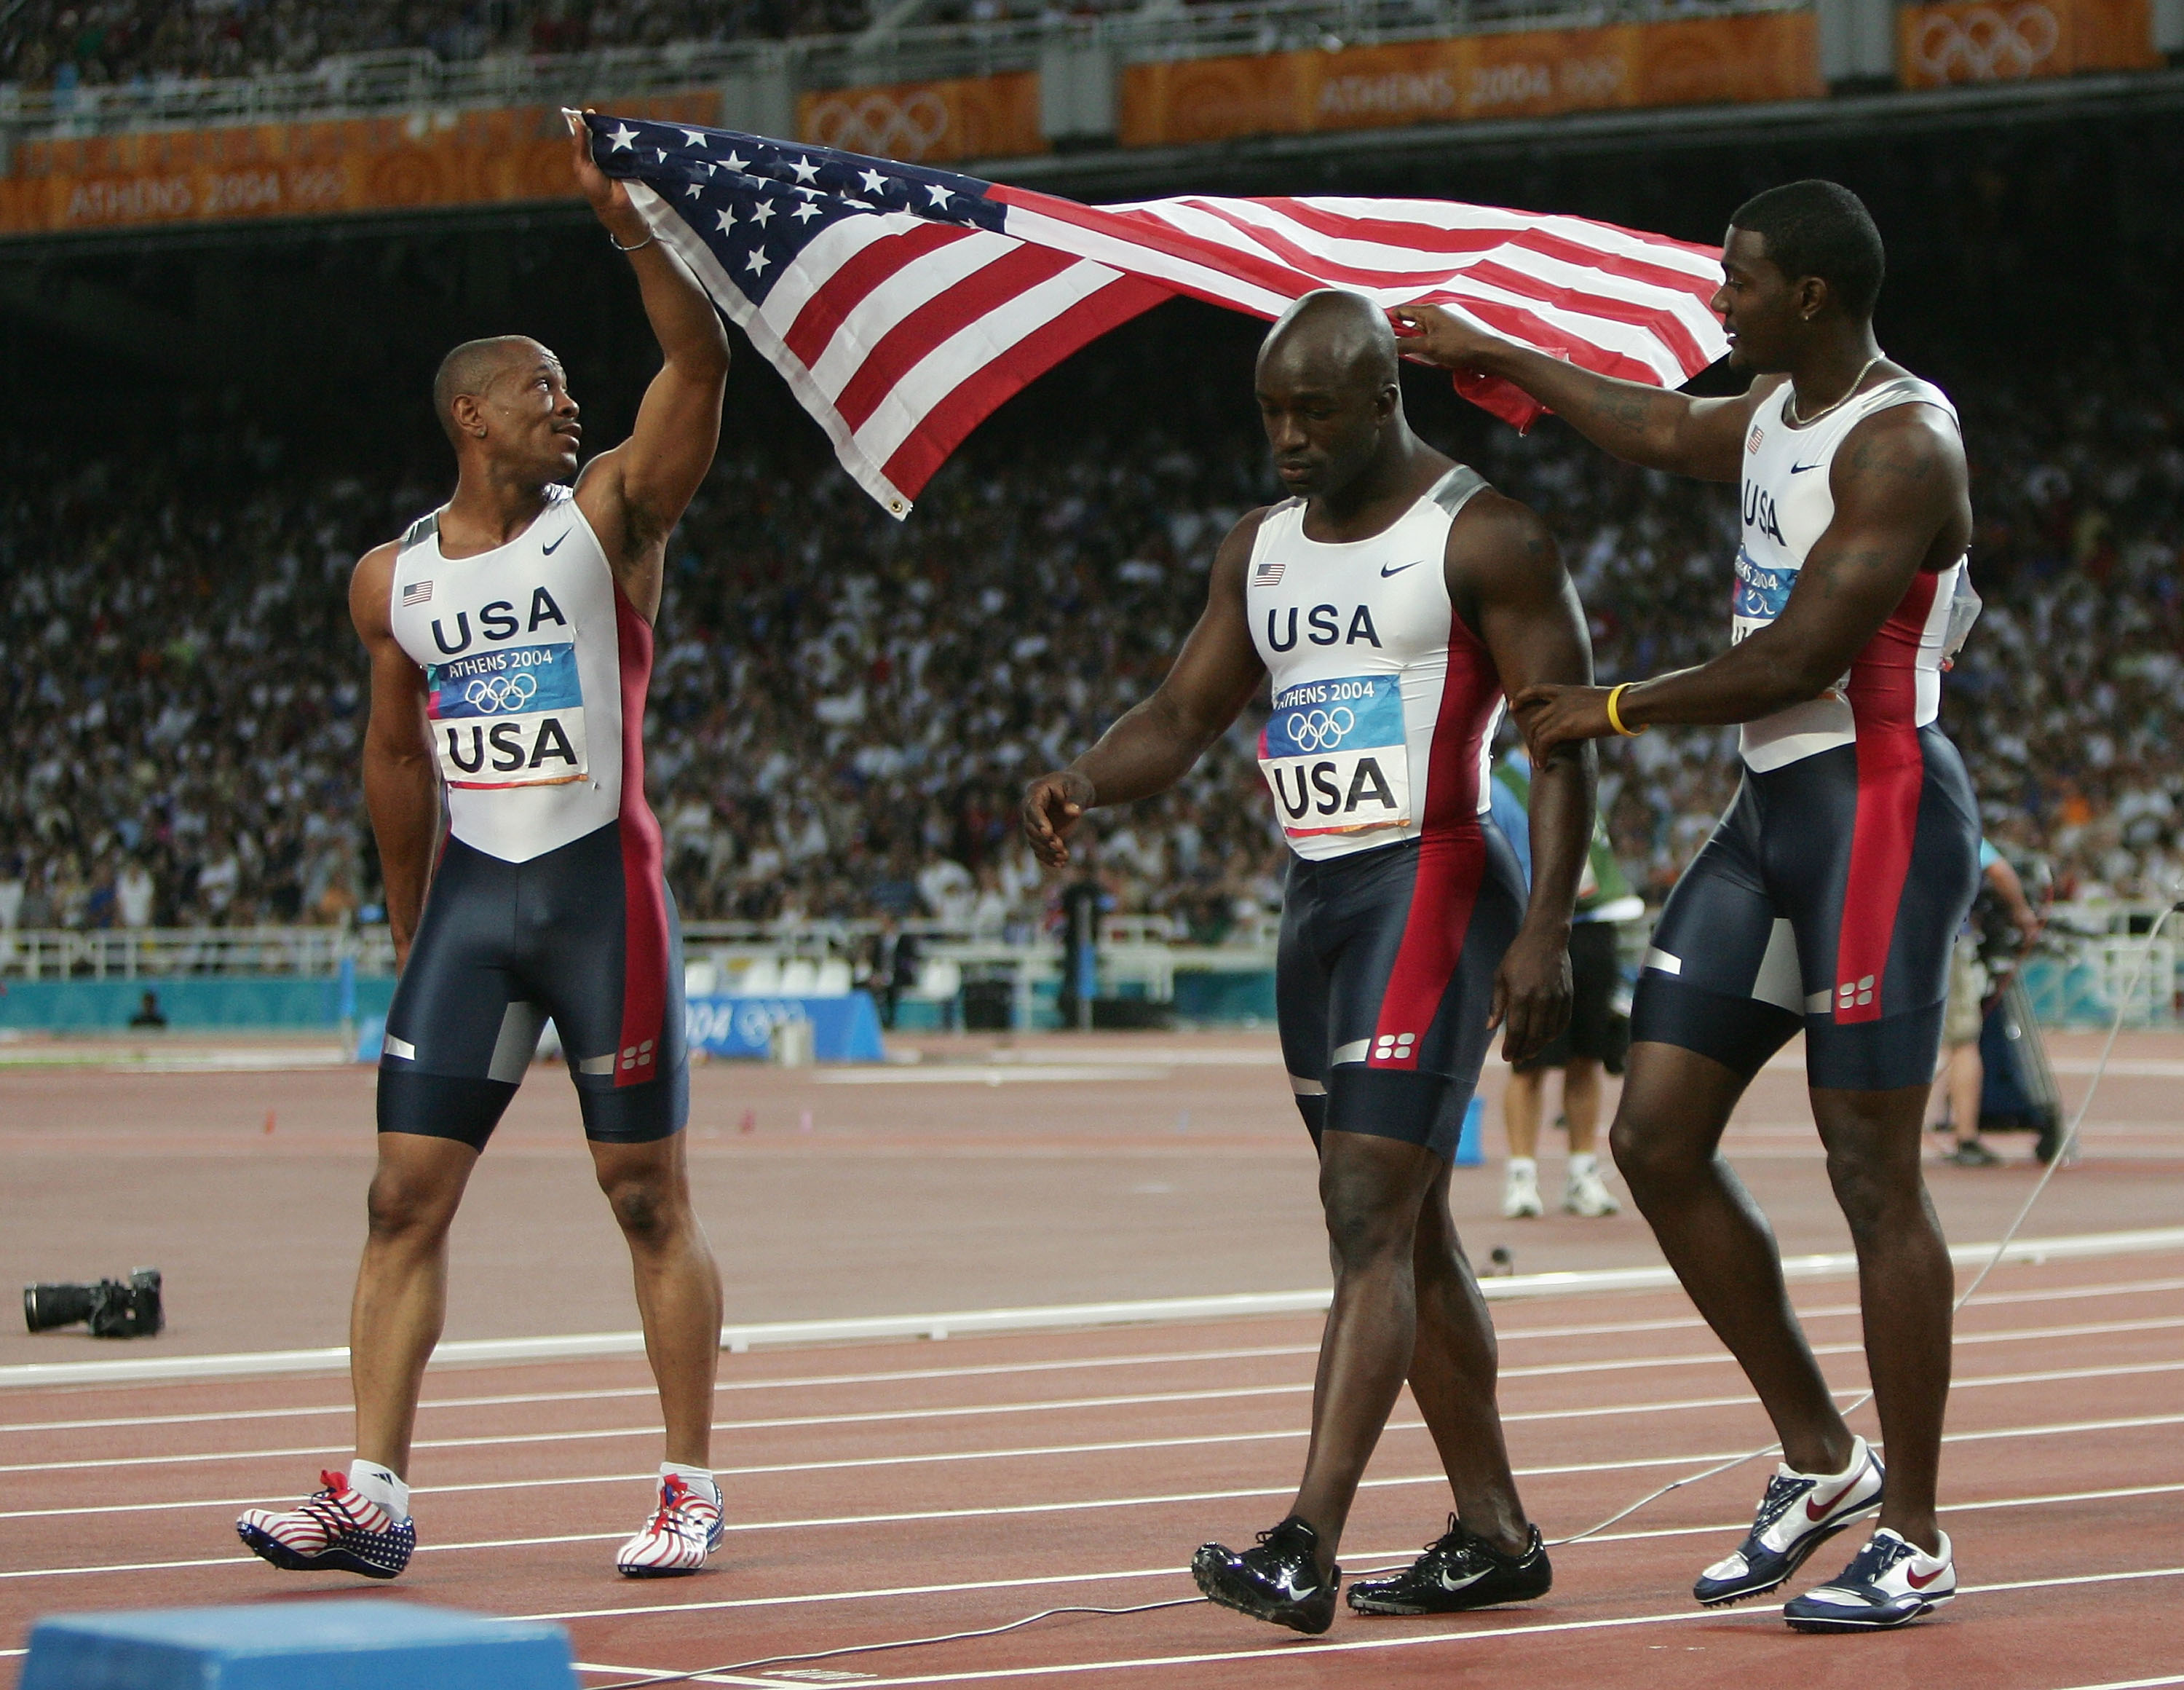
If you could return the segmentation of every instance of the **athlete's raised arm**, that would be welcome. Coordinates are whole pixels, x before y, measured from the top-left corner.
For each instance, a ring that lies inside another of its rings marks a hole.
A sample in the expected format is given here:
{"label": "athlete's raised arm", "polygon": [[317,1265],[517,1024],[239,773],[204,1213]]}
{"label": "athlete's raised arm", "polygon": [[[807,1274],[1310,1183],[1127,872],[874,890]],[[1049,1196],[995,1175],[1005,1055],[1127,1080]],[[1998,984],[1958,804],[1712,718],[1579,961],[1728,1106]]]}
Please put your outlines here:
{"label": "athlete's raised arm", "polygon": [[[1391,313],[1405,355],[1454,371],[1493,376],[1523,389],[1608,453],[1638,465],[1712,481],[1733,482],[1738,479],[1740,445],[1749,421],[1753,393],[1729,399],[1701,399],[1642,383],[1602,376],[1491,334],[1435,306],[1401,307]],[[1716,308],[1733,285],[1725,282]]]}
{"label": "athlete's raised arm", "polygon": [[1121,717],[1092,747],[1066,768],[1039,776],[1028,785],[1022,813],[1027,839],[1039,861],[1051,867],[1070,861],[1067,836],[1088,809],[1152,796],[1173,786],[1231,723],[1266,674],[1249,632],[1243,578],[1263,512],[1254,511],[1240,520],[1220,547],[1212,567],[1206,607],[1156,692]]}
{"label": "athlete's raised arm", "polygon": [[[1590,682],[1592,660],[1583,611],[1545,523],[1522,503],[1484,491],[1470,500],[1450,529],[1446,567],[1451,604],[1487,647],[1506,693],[1513,697],[1538,683]],[[1490,1020],[1505,1026],[1504,1056],[1523,1061],[1555,1036],[1568,1019],[1572,993],[1568,946],[1573,910],[1590,843],[1594,812],[1595,761],[1590,745],[1568,744],[1543,758],[1530,783],[1528,804],[1533,876],[1524,922],[1496,971]]]}
{"label": "athlete's raised arm", "polygon": [[[1751,722],[1819,696],[1835,687],[1903,600],[1921,565],[1953,562],[1961,555],[1970,522],[1965,459],[1954,425],[1935,406],[1914,404],[1883,410],[1856,426],[1836,455],[1830,475],[1834,517],[1813,547],[1779,616],[1708,663],[1621,689],[1615,712],[1626,733],[1657,724],[1720,724]],[[1513,697],[1513,705],[1535,759],[1570,741],[1613,735],[1605,688],[1540,685]]]}
{"label": "athlete's raised arm", "polygon": [[591,156],[589,130],[573,121],[572,153],[577,181],[615,244],[627,254],[638,281],[646,314],[664,354],[664,365],[648,388],[629,440],[593,459],[577,482],[577,500],[600,539],[623,590],[648,620],[657,611],[665,544],[712,463],[717,445],[730,348],[722,322],[705,292],[678,256],[655,238],[622,183],[601,171]]}
{"label": "athlete's raised arm", "polygon": [[388,923],[395,949],[398,971],[406,960],[429,883],[440,817],[440,786],[430,749],[424,673],[397,643],[390,624],[392,581],[398,547],[386,544],[366,553],[353,572],[349,597],[352,622],[368,654],[370,668],[370,705],[361,756],[366,803],[380,855]]}

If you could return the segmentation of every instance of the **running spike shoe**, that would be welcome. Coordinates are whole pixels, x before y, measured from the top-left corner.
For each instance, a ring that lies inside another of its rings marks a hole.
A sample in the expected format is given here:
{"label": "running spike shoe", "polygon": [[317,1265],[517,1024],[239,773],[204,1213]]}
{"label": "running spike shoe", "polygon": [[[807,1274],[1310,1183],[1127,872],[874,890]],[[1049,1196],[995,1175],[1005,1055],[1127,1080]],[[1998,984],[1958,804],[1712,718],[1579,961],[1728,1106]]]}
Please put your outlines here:
{"label": "running spike shoe", "polygon": [[1408,1568],[1391,1576],[1353,1581],[1345,1594],[1349,1607],[1359,1614],[1401,1615],[1455,1613],[1503,1604],[1533,1599],[1547,1592],[1552,1583],[1552,1568],[1536,1526],[1531,1529],[1524,1553],[1510,1557],[1463,1528],[1451,1513],[1446,1531]]}
{"label": "running spike shoe", "polygon": [[1792,1628],[1805,1632],[1854,1631],[1899,1627],[1954,1598],[1957,1583],[1951,1543],[1946,1533],[1940,1535],[1940,1553],[1927,1555],[1889,1528],[1877,1530],[1841,1576],[1792,1599],[1784,1607],[1784,1616]]}
{"label": "running spike shoe", "polygon": [[1769,1481],[1749,1534],[1737,1550],[1704,1571],[1694,1586],[1694,1596],[1704,1606],[1723,1606],[1774,1591],[1789,1579],[1818,1546],[1859,1518],[1879,1510],[1883,1497],[1884,1468],[1863,1438],[1854,1439],[1852,1459],[1842,1475],[1802,1475],[1783,1464]]}
{"label": "running spike shoe", "polygon": [[1214,1542],[1201,1546],[1194,1555],[1190,1569],[1201,1592],[1217,1605],[1309,1635],[1325,1633],[1333,1622],[1341,1575],[1339,1566],[1323,1577],[1317,1565],[1317,1533],[1310,1525],[1292,1515],[1271,1530],[1256,1534],[1257,1547],[1238,1553]]}
{"label": "running spike shoe", "polygon": [[289,1571],[344,1570],[381,1580],[395,1578],[405,1569],[415,1546],[415,1522],[408,1517],[397,1521],[387,1509],[351,1489],[343,1474],[321,1471],[322,1489],[290,1511],[248,1509],[237,1520],[237,1530],[244,1544],[262,1559]]}
{"label": "running spike shoe", "polygon": [[616,1554],[616,1568],[625,1577],[641,1578],[682,1576],[699,1571],[724,1535],[722,1509],[716,1485],[699,1488],[677,1474],[662,1475],[656,1508],[647,1525],[621,1545]]}

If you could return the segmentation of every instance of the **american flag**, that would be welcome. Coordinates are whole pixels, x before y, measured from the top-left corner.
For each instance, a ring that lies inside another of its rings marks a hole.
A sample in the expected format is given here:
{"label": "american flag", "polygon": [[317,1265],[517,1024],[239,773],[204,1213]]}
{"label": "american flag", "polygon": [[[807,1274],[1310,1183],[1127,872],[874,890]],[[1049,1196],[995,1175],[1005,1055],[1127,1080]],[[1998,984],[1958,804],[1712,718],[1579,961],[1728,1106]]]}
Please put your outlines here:
{"label": "american flag", "polygon": [[432,597],[433,583],[431,580],[411,583],[404,590],[402,603],[406,607],[428,601]]}
{"label": "american flag", "polygon": [[[1726,340],[1708,304],[1720,276],[1713,250],[1585,219],[1429,200],[1190,196],[1100,208],[930,168],[727,131],[587,114],[595,159],[628,188],[654,233],[688,262],[721,309],[749,336],[829,435],[844,470],[898,518],[958,443],[1002,401],[1095,337],[1177,293],[1273,319],[1307,291],[1334,286],[1365,293],[1385,308],[1418,303],[1451,305],[1498,332],[1606,374],[1670,387],[1721,356]],[[1540,415],[1537,403],[1506,383],[1459,382],[1465,396],[1521,429]]]}

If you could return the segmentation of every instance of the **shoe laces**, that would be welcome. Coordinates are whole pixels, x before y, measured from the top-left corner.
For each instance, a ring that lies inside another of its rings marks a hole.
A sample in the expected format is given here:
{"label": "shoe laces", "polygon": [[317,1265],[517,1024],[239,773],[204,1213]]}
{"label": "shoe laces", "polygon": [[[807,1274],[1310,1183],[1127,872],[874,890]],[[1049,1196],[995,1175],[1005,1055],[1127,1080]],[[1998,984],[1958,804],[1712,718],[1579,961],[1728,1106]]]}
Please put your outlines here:
{"label": "shoe laces", "polygon": [[679,1475],[670,1474],[662,1479],[660,1502],[649,1529],[655,1532],[695,1530],[698,1523],[690,1516],[688,1505],[703,1500],[693,1486]]}
{"label": "shoe laces", "polygon": [[1847,1585],[1877,1583],[1897,1562],[1909,1558],[1918,1552],[1907,1540],[1876,1532],[1860,1550],[1838,1582]]}
{"label": "shoe laces", "polygon": [[1752,1531],[1754,1535],[1763,1532],[1780,1520],[1783,1514],[1812,1487],[1813,1481],[1809,1478],[1788,1476],[1778,1473],[1769,1481],[1755,1519]]}
{"label": "shoe laces", "polygon": [[[322,1470],[320,1477],[323,1488],[305,1501],[298,1509],[330,1530],[385,1531],[393,1525],[392,1513],[354,1490],[343,1474]],[[370,1514],[387,1514],[386,1525],[374,1524]]]}

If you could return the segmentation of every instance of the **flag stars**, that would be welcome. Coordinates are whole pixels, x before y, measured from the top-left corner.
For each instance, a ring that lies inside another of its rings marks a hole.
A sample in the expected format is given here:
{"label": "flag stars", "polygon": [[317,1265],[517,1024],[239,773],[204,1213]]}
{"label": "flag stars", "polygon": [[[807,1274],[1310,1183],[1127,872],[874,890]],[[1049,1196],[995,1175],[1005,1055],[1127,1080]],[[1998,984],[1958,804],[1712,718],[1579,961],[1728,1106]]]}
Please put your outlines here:
{"label": "flag stars", "polygon": [[716,232],[726,233],[732,228],[735,220],[732,209],[722,209],[717,214]]}
{"label": "flag stars", "polygon": [[861,181],[867,192],[876,195],[884,194],[889,184],[888,179],[877,170],[868,168],[861,172]]}
{"label": "flag stars", "polygon": [[610,135],[610,150],[631,150],[637,137],[637,132],[625,123]]}
{"label": "flag stars", "polygon": [[748,255],[745,267],[749,271],[761,276],[771,261],[762,248],[755,248]]}
{"label": "flag stars", "polygon": [[749,220],[763,229],[777,213],[775,208],[771,203],[760,201],[753,210]]}
{"label": "flag stars", "polygon": [[930,198],[929,209],[945,207],[954,196],[953,192],[936,184],[928,185],[927,191]]}
{"label": "flag stars", "polygon": [[688,185],[686,190],[686,197],[695,199],[702,197],[703,185],[694,181]]}
{"label": "flag stars", "polygon": [[708,137],[705,131],[698,129],[684,128],[682,131],[685,137],[687,144],[694,148],[704,148],[707,143]]}
{"label": "flag stars", "polygon": [[800,184],[808,184],[816,180],[818,175],[818,168],[806,157],[800,155],[790,166]]}
{"label": "flag stars", "polygon": [[793,219],[800,224],[807,222],[811,219],[823,215],[819,207],[809,199],[800,203],[790,215]]}
{"label": "flag stars", "polygon": [[748,169],[748,163],[733,148],[731,153],[726,162],[726,167],[733,171],[740,172]]}

